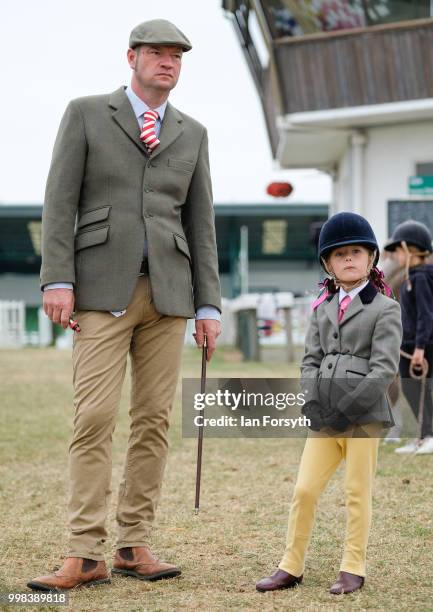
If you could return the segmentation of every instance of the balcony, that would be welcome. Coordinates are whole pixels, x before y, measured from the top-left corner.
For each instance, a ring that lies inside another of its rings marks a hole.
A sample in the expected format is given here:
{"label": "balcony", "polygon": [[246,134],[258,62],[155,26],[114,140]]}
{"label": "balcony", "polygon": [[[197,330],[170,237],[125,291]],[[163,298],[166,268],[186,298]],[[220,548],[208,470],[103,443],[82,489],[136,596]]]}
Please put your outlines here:
{"label": "balcony", "polygon": [[341,108],[429,98],[433,96],[433,18],[419,21],[391,24],[364,30],[349,30],[345,32],[319,34],[306,38],[287,38],[274,41],[275,62],[285,113]]}
{"label": "balcony", "polygon": [[[325,167],[333,164],[340,154],[349,135],[349,130],[375,122],[382,123],[433,117],[433,20],[430,15],[430,3],[421,1],[392,2],[348,1],[332,3],[282,0],[231,0],[223,3],[224,8],[231,14],[262,104],[274,157],[290,167],[316,166]],[[333,4],[348,7],[353,12],[342,21],[341,15],[332,15],[334,21],[311,15],[305,7],[313,4],[317,7]],[[314,143],[320,145],[317,139],[322,140],[324,147],[317,147],[320,159],[314,160]],[[290,153],[286,149],[286,139],[293,144]],[[311,152],[305,158],[307,142]],[[297,149],[304,150],[298,157]],[[320,26],[327,31],[318,31]],[[333,22],[335,29],[329,29]]]}

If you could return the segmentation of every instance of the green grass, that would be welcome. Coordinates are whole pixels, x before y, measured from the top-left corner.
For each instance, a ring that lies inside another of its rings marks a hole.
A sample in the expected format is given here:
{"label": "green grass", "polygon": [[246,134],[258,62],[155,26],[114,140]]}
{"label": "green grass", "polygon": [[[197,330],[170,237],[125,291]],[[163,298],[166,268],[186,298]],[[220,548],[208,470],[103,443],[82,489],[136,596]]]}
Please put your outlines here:
{"label": "green grass", "polygon": [[[303,585],[292,591],[260,594],[255,591],[255,581],[275,570],[284,548],[287,517],[303,441],[290,439],[205,439],[201,507],[199,515],[194,515],[196,440],[181,438],[180,391],[179,383],[170,431],[171,448],[153,539],[153,549],[161,559],[179,564],[183,571],[181,578],[152,584],[116,576],[110,586],[72,591],[68,610],[98,611],[169,610],[381,610],[433,610],[432,589],[433,456],[397,457],[390,446],[381,446],[375,489],[373,526],[370,539],[367,583],[362,591],[343,597],[332,596],[327,592],[337,573],[342,552],[345,516],[341,467],[321,498]],[[0,591],[25,591],[27,581],[59,564],[66,550],[67,449],[72,430],[71,360],[69,352],[29,349],[20,351],[0,351],[0,504],[1,554]],[[289,377],[297,374],[297,367],[279,363],[243,363],[235,350],[219,349],[208,367],[208,377]],[[110,566],[114,540],[114,508],[128,434],[128,404],[129,384],[125,384],[114,437],[112,502],[108,523],[110,538],[106,559]],[[184,355],[182,377],[199,377],[201,351],[187,348]]]}

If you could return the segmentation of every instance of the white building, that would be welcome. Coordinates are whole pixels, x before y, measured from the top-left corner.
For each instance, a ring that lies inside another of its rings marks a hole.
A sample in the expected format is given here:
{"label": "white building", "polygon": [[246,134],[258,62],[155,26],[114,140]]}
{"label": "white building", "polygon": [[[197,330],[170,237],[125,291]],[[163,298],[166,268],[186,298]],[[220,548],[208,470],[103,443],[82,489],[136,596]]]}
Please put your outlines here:
{"label": "white building", "polygon": [[[422,0],[371,0],[364,2],[353,0],[298,0],[233,0],[222,3],[233,19],[261,100],[274,156],[281,168],[315,168],[330,174],[334,183],[332,213],[350,209],[367,217],[374,227],[378,240],[383,243],[398,223],[411,217],[426,222],[433,232],[433,201],[427,194],[433,191],[433,3]],[[411,177],[432,177],[418,180],[417,195],[411,195],[409,187]]]}

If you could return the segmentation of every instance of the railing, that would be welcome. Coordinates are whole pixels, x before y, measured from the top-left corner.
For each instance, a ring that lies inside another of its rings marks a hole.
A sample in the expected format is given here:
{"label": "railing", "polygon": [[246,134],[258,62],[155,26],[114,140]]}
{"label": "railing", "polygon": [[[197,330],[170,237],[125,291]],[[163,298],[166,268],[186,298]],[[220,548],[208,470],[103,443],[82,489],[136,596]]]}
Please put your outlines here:
{"label": "railing", "polygon": [[317,35],[313,37],[285,38],[275,42],[274,54],[285,113],[367,105],[428,98],[433,96],[433,20],[429,19],[418,22],[408,22],[367,29]]}
{"label": "railing", "polygon": [[[277,152],[279,138],[276,126],[276,117],[297,112],[315,111],[422,99],[433,97],[433,21],[432,17],[387,23],[368,27],[323,32],[301,36],[277,37],[267,16],[266,2],[255,0],[222,0],[222,4],[227,13],[232,15],[233,23],[262,104],[270,142],[274,158]],[[269,59],[267,65],[262,65],[252,35],[251,15],[256,15],[263,43],[267,48]],[[412,16],[430,14],[421,10],[418,14],[415,10]]]}

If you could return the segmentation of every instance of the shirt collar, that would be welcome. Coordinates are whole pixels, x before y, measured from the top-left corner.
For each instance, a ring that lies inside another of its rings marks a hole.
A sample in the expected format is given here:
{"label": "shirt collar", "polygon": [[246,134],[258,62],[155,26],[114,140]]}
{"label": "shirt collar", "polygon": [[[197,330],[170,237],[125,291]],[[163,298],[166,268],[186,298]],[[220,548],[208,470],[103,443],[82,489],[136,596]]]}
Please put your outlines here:
{"label": "shirt collar", "polygon": [[339,291],[339,301],[340,303],[345,296],[349,295],[352,301],[360,291],[366,287],[370,280],[366,280],[364,283],[347,292],[340,286]]}
{"label": "shirt collar", "polygon": [[163,104],[156,108],[152,109],[140,98],[136,94],[132,89],[129,84],[126,88],[125,92],[132,106],[135,115],[137,119],[141,116],[148,110],[154,110],[158,112],[159,116],[159,119],[162,123],[168,102],[167,99]]}

